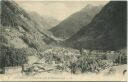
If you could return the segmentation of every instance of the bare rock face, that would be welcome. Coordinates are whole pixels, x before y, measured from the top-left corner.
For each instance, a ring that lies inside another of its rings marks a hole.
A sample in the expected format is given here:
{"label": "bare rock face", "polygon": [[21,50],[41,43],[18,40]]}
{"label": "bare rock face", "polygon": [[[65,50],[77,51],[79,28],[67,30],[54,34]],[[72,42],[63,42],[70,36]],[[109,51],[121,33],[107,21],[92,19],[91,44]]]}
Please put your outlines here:
{"label": "bare rock face", "polygon": [[88,5],[84,8],[78,12],[75,13],[64,20],[56,26],[49,30],[53,33],[54,36],[61,38],[66,39],[70,37],[80,30],[82,27],[88,25],[96,14],[99,13],[100,9],[101,11],[102,5],[98,6],[94,6],[89,4],[90,5]]}
{"label": "bare rock face", "polygon": [[127,29],[127,2],[123,1],[111,1],[105,6],[103,8],[100,12],[100,13],[96,15],[93,19],[91,23],[86,26],[85,26],[78,32],[69,39],[65,43],[75,48],[81,48],[92,49],[109,50],[117,50],[122,49],[126,47],[126,42],[127,42],[126,38],[127,32],[126,27]]}

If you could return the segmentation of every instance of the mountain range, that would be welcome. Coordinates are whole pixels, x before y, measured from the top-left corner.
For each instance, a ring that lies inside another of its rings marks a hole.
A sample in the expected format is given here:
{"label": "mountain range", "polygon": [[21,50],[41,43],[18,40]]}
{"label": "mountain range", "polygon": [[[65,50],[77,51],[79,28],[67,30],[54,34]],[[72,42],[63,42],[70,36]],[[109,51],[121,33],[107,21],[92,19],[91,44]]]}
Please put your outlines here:
{"label": "mountain range", "polygon": [[[64,71],[71,72],[75,70],[81,71],[81,73],[86,72],[92,71],[91,68],[92,69],[96,70],[96,74],[103,65],[103,69],[110,64],[108,61],[113,61],[110,63],[126,64],[127,60],[126,56],[127,38],[127,2],[123,1],[111,1],[103,7],[102,5],[100,6],[95,6],[89,5],[84,8],[80,11],[70,16],[66,19],[60,23],[55,19],[51,17],[43,17],[34,12],[30,12],[26,11],[15,2],[16,1],[10,0],[6,1],[2,0],[4,1],[0,1],[0,23],[1,21],[0,30],[0,50],[0,64],[0,71],[6,67],[20,66],[24,67],[23,65],[27,63],[28,64],[30,65],[27,71],[22,68],[22,71],[26,72],[28,75],[28,71],[30,72],[34,71],[34,73],[35,73],[41,72],[40,69],[49,73],[50,73],[49,70],[53,71],[55,74],[55,70],[57,73],[57,70],[62,72]],[[100,58],[100,62],[98,56],[100,56],[100,54],[93,54],[92,56],[91,50],[115,50],[113,51],[119,50],[120,53],[116,54],[109,54],[112,56],[110,56],[105,52]],[[81,52],[84,49],[88,49],[90,50],[86,52],[89,53],[88,57],[82,52]],[[89,69],[85,69],[85,68],[89,68]],[[113,57],[110,59],[108,58]],[[95,64],[94,61],[96,61],[96,62]],[[89,62],[92,61],[92,63]],[[98,63],[97,60],[99,61]],[[53,70],[50,69],[52,68]]]}
{"label": "mountain range", "polygon": [[57,25],[49,30],[50,31],[54,34],[53,35],[59,38],[67,39],[76,33],[84,26],[88,25],[92,20],[94,16],[98,13],[100,13],[98,12],[102,9],[103,5],[98,6],[94,6],[90,4],[87,5],[87,6],[80,10],[80,11],[73,14],[67,18]]}
{"label": "mountain range", "polygon": [[125,1],[112,1],[110,2],[102,8],[102,9],[93,19],[89,24],[81,28],[80,31],[79,31],[70,38],[66,40],[64,45],[68,45],[66,46],[79,49],[83,48],[88,49],[105,50],[117,50],[122,49],[126,47],[127,39],[127,2]]}

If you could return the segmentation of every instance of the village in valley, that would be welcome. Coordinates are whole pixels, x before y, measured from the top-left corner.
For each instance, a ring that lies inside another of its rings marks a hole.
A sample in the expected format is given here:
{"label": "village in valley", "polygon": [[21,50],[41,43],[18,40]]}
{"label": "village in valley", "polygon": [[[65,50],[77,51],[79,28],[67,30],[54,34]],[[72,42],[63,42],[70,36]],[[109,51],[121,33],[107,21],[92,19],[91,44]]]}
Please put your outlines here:
{"label": "village in valley", "polygon": [[[78,2],[72,1],[68,3],[66,2],[37,2],[33,3],[32,1],[28,2],[11,0],[5,0],[7,1],[2,0],[0,3],[1,8],[0,9],[1,13],[0,20],[1,18],[0,35],[0,80],[5,80],[8,78],[12,80],[25,80],[29,78],[29,80],[44,80],[52,80],[52,79],[56,80],[102,80],[106,81],[111,80],[115,81],[126,80],[127,72],[127,33],[126,29],[127,29],[126,19],[127,13],[126,14],[127,9],[127,5],[125,1],[110,1],[101,3],[97,1],[97,6],[94,1],[90,2],[87,1],[83,2]],[[58,15],[55,14],[55,12],[60,13],[57,9],[65,10],[65,15],[65,19],[59,20]],[[35,7],[31,8],[34,11],[28,11],[32,5],[29,4],[35,4]],[[43,16],[40,12],[42,12],[52,16]],[[53,10],[53,14],[50,14],[52,9]],[[55,6],[56,10],[52,8]],[[71,14],[67,15],[70,11]],[[75,6],[71,6],[72,3]],[[86,2],[86,4],[82,4]],[[40,11],[36,11],[39,9]],[[66,15],[66,11],[68,12]],[[51,15],[55,15],[57,16],[53,16]],[[102,77],[101,79],[98,77]],[[24,6],[29,5],[30,6]]]}

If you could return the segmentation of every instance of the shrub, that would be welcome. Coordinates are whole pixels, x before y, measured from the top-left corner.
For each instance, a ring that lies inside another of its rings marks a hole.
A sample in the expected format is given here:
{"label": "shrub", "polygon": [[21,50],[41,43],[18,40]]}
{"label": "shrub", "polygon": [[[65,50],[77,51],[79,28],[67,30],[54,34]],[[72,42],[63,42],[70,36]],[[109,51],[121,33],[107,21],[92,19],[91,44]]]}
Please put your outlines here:
{"label": "shrub", "polygon": [[26,52],[22,49],[18,49],[10,47],[9,49],[9,47],[4,49],[6,49],[6,51],[1,51],[0,58],[1,56],[0,63],[1,61],[0,67],[5,67],[12,66],[16,66],[21,65],[27,62],[27,56]]}
{"label": "shrub", "polygon": [[81,71],[81,73],[88,72],[96,72],[96,73],[107,68],[108,67],[110,67],[114,64],[109,60],[104,60],[96,57],[96,56],[89,54],[87,55],[83,55],[79,58],[77,62],[71,64],[70,69],[71,67],[71,72],[74,73],[78,72],[76,71]]}

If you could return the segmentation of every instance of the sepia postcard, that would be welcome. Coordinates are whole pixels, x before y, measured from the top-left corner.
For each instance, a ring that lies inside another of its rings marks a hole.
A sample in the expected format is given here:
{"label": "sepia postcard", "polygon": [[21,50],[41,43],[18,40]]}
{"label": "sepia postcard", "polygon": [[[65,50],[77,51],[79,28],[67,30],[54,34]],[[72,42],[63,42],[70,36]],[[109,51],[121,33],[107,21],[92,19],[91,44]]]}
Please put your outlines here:
{"label": "sepia postcard", "polygon": [[0,82],[15,81],[36,81],[34,82],[43,81],[81,81],[85,82],[92,81],[106,81],[127,82],[127,1],[95,0],[0,0]]}

